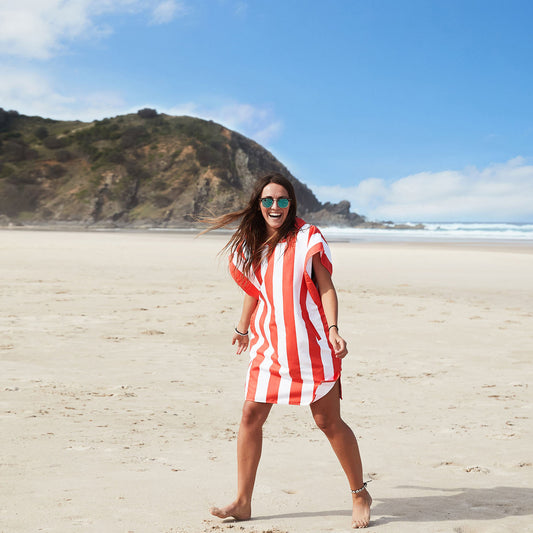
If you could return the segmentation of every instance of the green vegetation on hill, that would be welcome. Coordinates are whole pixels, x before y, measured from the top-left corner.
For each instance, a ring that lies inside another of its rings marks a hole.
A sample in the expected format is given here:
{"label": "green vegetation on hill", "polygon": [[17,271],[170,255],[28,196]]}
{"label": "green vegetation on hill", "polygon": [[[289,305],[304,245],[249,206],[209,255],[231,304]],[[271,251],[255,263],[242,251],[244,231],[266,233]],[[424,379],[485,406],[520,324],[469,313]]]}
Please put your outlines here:
{"label": "green vegetation on hill", "polygon": [[[300,215],[322,211],[335,214],[335,206],[323,206],[309,189],[290,174],[286,168],[267,151],[255,142],[216,123],[186,116],[176,117],[160,114],[151,109],[143,109],[137,113],[86,123],[78,121],[61,121],[26,116],[0,108],[0,217],[16,223],[62,223],[131,226],[143,225],[181,227],[193,223],[196,217],[240,208],[248,198],[250,189],[257,177],[271,171],[282,172],[293,181],[297,193]],[[363,218],[348,211],[344,202],[339,211],[339,221],[351,225],[362,222]]]}

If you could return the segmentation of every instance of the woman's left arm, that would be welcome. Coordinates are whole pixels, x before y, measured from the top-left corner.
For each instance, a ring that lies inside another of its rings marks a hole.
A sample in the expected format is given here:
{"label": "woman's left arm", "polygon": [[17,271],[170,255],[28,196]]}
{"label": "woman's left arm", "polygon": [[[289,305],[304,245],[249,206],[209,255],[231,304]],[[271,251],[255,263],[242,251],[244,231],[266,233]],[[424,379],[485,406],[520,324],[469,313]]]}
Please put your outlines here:
{"label": "woman's left arm", "polygon": [[330,327],[329,332],[329,340],[333,347],[336,357],[342,358],[348,354],[346,341],[339,335],[337,324],[338,316],[338,303],[337,294],[330,275],[329,271],[325,268],[320,259],[320,254],[313,255],[312,262],[313,270],[317,283],[317,285],[327,322]]}

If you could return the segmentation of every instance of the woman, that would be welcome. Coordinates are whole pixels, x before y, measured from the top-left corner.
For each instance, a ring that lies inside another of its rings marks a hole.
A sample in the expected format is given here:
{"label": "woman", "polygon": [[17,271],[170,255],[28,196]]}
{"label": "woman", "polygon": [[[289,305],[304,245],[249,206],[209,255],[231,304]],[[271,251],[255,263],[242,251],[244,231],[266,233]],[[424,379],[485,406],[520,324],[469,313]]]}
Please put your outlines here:
{"label": "woman", "polygon": [[329,247],[318,229],[296,217],[297,204],[293,186],[282,174],[272,173],[259,180],[246,208],[214,219],[210,229],[217,229],[240,219],[240,224],[225,248],[230,250],[230,272],[245,293],[242,312],[232,339],[239,355],[250,347],[250,362],[246,383],[246,395],[238,437],[238,486],[236,499],[226,507],[210,509],[216,517],[243,520],[251,518],[251,499],[262,447],[262,428],[274,403],[309,405],[316,423],[329,440],[347,476],[353,499],[352,528],[365,528],[369,523],[372,500],[363,481],[361,460],[355,435],[340,417],[340,383],[341,361],[347,354],[346,341],[340,336],[337,324],[337,295],[331,279],[332,268]]}

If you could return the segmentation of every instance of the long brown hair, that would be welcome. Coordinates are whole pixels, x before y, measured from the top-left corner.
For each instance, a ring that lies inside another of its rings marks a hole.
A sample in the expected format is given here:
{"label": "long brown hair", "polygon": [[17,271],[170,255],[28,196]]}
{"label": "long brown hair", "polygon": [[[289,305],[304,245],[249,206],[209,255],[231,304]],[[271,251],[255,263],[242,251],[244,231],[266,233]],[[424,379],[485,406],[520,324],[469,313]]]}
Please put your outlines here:
{"label": "long brown hair", "polygon": [[[240,219],[238,227],[223,249],[231,254],[242,253],[244,257],[243,268],[244,272],[249,272],[256,268],[261,262],[265,248],[268,250],[267,258],[273,253],[276,246],[280,241],[293,238],[297,231],[296,221],[297,203],[293,185],[286,177],[279,173],[275,172],[268,174],[257,180],[247,206],[241,210],[233,212],[214,218],[204,220],[211,225],[205,232],[224,227]],[[278,231],[269,238],[267,234],[266,223],[261,212],[260,203],[263,189],[270,183],[281,185],[287,190],[289,197],[289,211],[285,221]]]}

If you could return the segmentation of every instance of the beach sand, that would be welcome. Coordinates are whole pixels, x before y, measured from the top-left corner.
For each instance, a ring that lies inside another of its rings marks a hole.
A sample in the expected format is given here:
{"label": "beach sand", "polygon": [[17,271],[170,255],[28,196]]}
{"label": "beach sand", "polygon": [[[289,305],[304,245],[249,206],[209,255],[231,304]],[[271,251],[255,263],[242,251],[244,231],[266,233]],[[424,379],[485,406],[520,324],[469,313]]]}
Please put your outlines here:
{"label": "beach sand", "polygon": [[[226,260],[216,256],[226,239],[218,234],[195,239],[188,233],[64,232],[0,230],[0,532],[188,532],[303,533],[349,531],[351,499],[345,477],[325,437],[314,426],[308,407],[275,406],[266,424],[264,448],[253,501],[254,520],[246,522],[219,521],[208,513],[209,506],[227,504],[234,497],[236,478],[236,441],[248,355],[236,356],[230,341],[243,296],[226,271]],[[339,327],[351,350],[344,362],[342,414],[358,438],[370,492],[374,498],[371,530],[382,532],[533,532],[533,379],[533,247],[514,245],[371,243],[332,243],[334,278],[340,301]]]}

